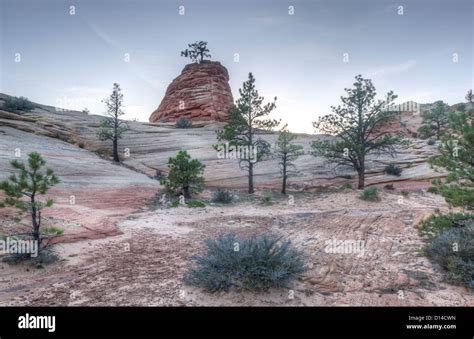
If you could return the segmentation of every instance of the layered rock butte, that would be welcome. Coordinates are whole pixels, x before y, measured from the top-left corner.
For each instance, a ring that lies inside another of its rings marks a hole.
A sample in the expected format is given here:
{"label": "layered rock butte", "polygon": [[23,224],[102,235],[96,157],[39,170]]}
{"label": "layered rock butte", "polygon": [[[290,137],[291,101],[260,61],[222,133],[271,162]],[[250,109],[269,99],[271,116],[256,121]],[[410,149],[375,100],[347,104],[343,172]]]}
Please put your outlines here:
{"label": "layered rock butte", "polygon": [[233,99],[230,87],[228,83],[229,77],[227,69],[218,62],[212,61],[204,61],[201,63],[195,63],[186,65],[179,76],[173,80],[167,89],[164,97],[160,105],[150,116],[149,121],[153,123],[160,122],[173,122],[183,117],[191,121],[226,121],[228,116],[228,110],[233,104]]}

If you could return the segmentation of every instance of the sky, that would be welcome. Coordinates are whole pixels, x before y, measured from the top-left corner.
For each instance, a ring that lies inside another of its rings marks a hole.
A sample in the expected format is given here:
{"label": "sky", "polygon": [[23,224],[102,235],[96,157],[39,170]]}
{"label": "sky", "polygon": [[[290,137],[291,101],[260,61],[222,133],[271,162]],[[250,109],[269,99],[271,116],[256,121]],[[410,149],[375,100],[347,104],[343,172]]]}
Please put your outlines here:
{"label": "sky", "polygon": [[467,90],[474,87],[473,47],[474,25],[474,0],[468,0],[305,0],[192,0],[0,0],[0,92],[17,96],[24,96],[35,102],[77,110],[87,108],[94,114],[103,114],[106,108],[101,101],[111,93],[114,81],[120,84],[124,95],[125,118],[146,121],[162,100],[167,87],[190,60],[179,55],[191,42],[206,40],[213,60],[219,61],[228,69],[234,100],[238,99],[238,90],[251,72],[255,75],[258,92],[269,102],[277,96],[277,107],[270,117],[282,119],[293,132],[313,133],[312,121],[331,112],[330,106],[339,104],[345,88],[351,86],[357,73],[372,80],[380,97],[392,89],[399,96],[398,103],[410,100],[426,103],[442,100],[450,104],[461,102]]}

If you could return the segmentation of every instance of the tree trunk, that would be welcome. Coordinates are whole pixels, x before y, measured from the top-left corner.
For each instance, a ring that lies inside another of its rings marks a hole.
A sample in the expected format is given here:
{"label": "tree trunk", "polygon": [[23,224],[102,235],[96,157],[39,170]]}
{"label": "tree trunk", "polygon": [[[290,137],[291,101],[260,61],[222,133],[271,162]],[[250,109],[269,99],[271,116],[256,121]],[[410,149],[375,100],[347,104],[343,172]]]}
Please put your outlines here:
{"label": "tree trunk", "polygon": [[189,186],[185,186],[184,188],[183,186],[183,194],[186,199],[190,199],[191,197]]}
{"label": "tree trunk", "polygon": [[253,175],[253,163],[249,161],[248,174],[248,192],[249,194],[253,194],[254,192]]}
{"label": "tree trunk", "polygon": [[363,169],[358,171],[358,189],[363,189],[365,185],[365,170]]}
{"label": "tree trunk", "polygon": [[39,221],[40,216],[40,214],[38,219],[38,212],[35,206],[35,199],[34,195],[32,195],[31,200],[31,205],[32,203],[31,210],[32,223],[33,231],[33,240],[37,242],[38,248],[39,250],[40,246],[40,219]]}
{"label": "tree trunk", "polygon": [[117,138],[114,138],[113,141],[113,160],[116,162],[120,162],[119,156],[118,153],[118,142]]}
{"label": "tree trunk", "polygon": [[286,185],[287,181],[286,168],[286,163],[284,163],[283,166],[283,176],[282,189],[281,193],[284,194],[286,194]]}

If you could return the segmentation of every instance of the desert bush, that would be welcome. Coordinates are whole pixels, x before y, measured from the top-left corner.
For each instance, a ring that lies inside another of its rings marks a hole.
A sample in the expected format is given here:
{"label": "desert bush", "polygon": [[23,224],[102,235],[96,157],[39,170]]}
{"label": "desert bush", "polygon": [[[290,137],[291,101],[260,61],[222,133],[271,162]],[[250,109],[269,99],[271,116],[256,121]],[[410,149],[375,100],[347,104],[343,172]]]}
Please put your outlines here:
{"label": "desert bush", "polygon": [[177,200],[172,201],[169,206],[173,208],[181,206],[186,206],[192,208],[201,208],[206,206],[205,202],[204,202],[201,200],[197,199],[193,199],[184,201],[184,203],[179,199],[175,199]]}
{"label": "desert bush", "polygon": [[195,263],[194,267],[190,268],[185,276],[185,281],[189,284],[203,288],[211,292],[226,291],[233,287],[256,291],[265,291],[272,287],[286,287],[301,274],[307,270],[304,264],[302,252],[294,248],[289,241],[280,242],[276,236],[272,235],[253,236],[247,239],[237,239],[234,234],[221,235],[216,239],[207,239],[205,243],[207,247],[207,253],[203,255],[196,255],[191,258]]}
{"label": "desert bush", "polygon": [[56,251],[53,246],[47,246],[40,251],[36,257],[32,257],[30,253],[15,253],[9,254],[3,257],[2,257],[1,261],[11,265],[14,265],[22,263],[27,263],[31,265],[36,267],[41,268],[43,264],[47,265],[56,262],[61,259],[60,255]]}
{"label": "desert bush", "polygon": [[261,202],[262,204],[266,204],[267,205],[272,203],[272,196],[269,194],[264,194],[261,198]]}
{"label": "desert bush", "polygon": [[445,229],[433,239],[431,243],[425,247],[424,251],[427,256],[442,267],[445,271],[445,276],[448,281],[455,284],[465,286],[469,288],[474,288],[474,223],[462,227]]}
{"label": "desert bush", "polygon": [[450,213],[448,214],[433,214],[426,219],[422,221],[418,224],[419,233],[422,235],[432,237],[437,235],[441,232],[447,229],[459,227],[463,227],[466,223],[474,221],[474,214],[464,213]]}
{"label": "desert bush", "polygon": [[227,190],[219,189],[213,193],[212,202],[216,203],[220,203],[227,204],[232,202],[233,200],[233,196],[231,192]]}
{"label": "desert bush", "polygon": [[362,200],[371,201],[379,201],[380,199],[379,195],[379,191],[377,187],[366,187],[362,192],[360,196],[360,197]]}
{"label": "desert bush", "polygon": [[353,187],[352,188],[352,184],[351,182],[347,182],[343,184],[342,187],[344,189],[352,189]]}
{"label": "desert bush", "polygon": [[474,209],[474,189],[467,189],[461,186],[456,185],[444,185],[440,186],[439,190],[441,194],[450,205],[455,206],[461,206],[467,209]]}
{"label": "desert bush", "polygon": [[189,200],[185,202],[186,205],[191,208],[201,208],[206,206],[206,205],[203,201],[195,199],[191,200]]}
{"label": "desert bush", "polygon": [[429,140],[428,138],[427,144],[430,145],[434,145],[436,142],[436,140],[432,138],[430,138]]}
{"label": "desert bush", "polygon": [[411,193],[407,190],[401,190],[400,193],[402,196],[407,197],[409,197],[407,196]]}
{"label": "desert bush", "polygon": [[439,189],[437,187],[433,186],[429,187],[427,190],[427,192],[437,194],[439,193]]}
{"label": "desert bush", "polygon": [[49,227],[44,227],[40,230],[42,234],[52,236],[61,235],[64,233],[64,229],[54,226],[47,226]]}
{"label": "desert bush", "polygon": [[30,111],[35,108],[34,104],[31,102],[25,97],[7,97],[3,103],[3,107],[8,110],[13,111]]}
{"label": "desert bush", "polygon": [[400,176],[403,170],[402,169],[402,168],[394,164],[390,164],[386,166],[384,172],[390,175]]}
{"label": "desert bush", "polygon": [[185,129],[192,128],[192,122],[187,119],[183,117],[182,117],[176,121],[175,126],[177,128],[181,129]]}
{"label": "desert bush", "polygon": [[418,133],[416,132],[412,132],[411,134],[413,138],[418,138]]}
{"label": "desert bush", "polygon": [[385,189],[390,190],[394,190],[394,185],[392,184],[386,184],[384,187]]}

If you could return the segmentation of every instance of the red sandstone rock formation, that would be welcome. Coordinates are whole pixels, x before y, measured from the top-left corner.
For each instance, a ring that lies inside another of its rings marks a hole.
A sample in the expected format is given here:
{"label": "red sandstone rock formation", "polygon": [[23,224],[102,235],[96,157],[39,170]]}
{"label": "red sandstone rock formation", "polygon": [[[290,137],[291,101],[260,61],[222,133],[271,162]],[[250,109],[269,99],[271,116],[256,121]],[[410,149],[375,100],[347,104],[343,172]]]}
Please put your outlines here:
{"label": "red sandstone rock formation", "polygon": [[186,118],[191,121],[226,121],[228,117],[228,110],[233,104],[233,99],[230,87],[228,83],[229,79],[227,69],[218,62],[206,61],[199,64],[195,63],[186,65],[180,75],[174,79],[167,89],[164,97],[160,105],[151,115],[149,119],[150,122],[173,122],[182,117]]}

